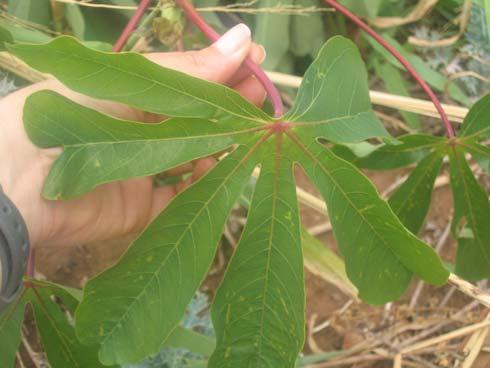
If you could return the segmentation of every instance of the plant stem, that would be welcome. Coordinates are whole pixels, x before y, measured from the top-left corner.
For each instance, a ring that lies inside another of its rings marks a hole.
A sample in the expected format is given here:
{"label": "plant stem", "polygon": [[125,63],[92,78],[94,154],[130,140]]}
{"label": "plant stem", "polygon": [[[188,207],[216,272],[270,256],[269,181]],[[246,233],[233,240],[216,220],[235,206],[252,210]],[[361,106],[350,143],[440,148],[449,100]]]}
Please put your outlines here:
{"label": "plant stem", "polygon": [[[274,85],[262,69],[249,58],[247,58],[244,63],[246,67],[250,70],[265,89],[274,109],[274,116],[278,117],[282,116],[284,112],[284,108],[280,94]],[[176,0],[176,2],[182,9],[190,22],[191,22],[201,30],[208,39],[214,42],[218,40],[220,36],[213,28],[206,23],[206,22],[198,13],[188,0]]]}
{"label": "plant stem", "polygon": [[132,34],[140,20],[149,6],[152,0],[141,0],[139,5],[137,9],[132,17],[125,27],[120,36],[113,47],[112,52],[120,52],[123,48],[129,38]]}
{"label": "plant stem", "polygon": [[436,108],[446,129],[448,137],[451,138],[455,137],[455,132],[438,98],[432,90],[424,80],[401,54],[375,31],[355,15],[346,8],[341,5],[335,0],[324,0],[325,3],[341,13],[363,30],[394,56],[406,69],[409,73],[418,83],[431,100]]}

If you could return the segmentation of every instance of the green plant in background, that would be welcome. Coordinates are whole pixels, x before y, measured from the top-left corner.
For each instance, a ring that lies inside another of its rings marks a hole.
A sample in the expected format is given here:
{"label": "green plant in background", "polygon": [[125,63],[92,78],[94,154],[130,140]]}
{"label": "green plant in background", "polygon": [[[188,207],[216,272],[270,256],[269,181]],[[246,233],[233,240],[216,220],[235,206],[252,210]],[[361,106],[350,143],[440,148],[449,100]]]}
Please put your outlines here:
{"label": "green plant in background", "polygon": [[[471,280],[490,278],[490,229],[484,224],[490,213],[489,196],[474,177],[466,159],[468,154],[489,172],[490,152],[486,142],[490,137],[490,94],[473,107],[457,136],[445,138],[416,133],[392,139],[371,110],[368,91],[368,76],[357,47],[344,37],[333,37],[322,47],[323,32],[305,47],[296,32],[306,37],[323,24],[319,13],[310,22],[285,15],[276,23],[263,14],[256,15],[256,35],[266,43],[270,25],[285,32],[288,47],[272,45],[269,62],[278,67],[290,53],[302,58],[317,55],[306,72],[293,107],[286,114],[276,105],[277,117],[271,117],[228,88],[160,67],[135,53],[111,54],[98,51],[69,37],[60,37],[40,45],[20,43],[9,27],[0,28],[0,45],[38,70],[53,75],[71,89],[92,97],[120,102],[142,110],[170,117],[167,121],[151,125],[119,120],[79,105],[51,91],[40,91],[28,97],[23,118],[29,138],[40,147],[64,147],[63,153],[53,165],[42,194],[50,200],[64,200],[79,196],[106,182],[159,173],[195,159],[227,150],[227,155],[208,174],[177,197],[136,240],[116,265],[89,281],[82,293],[52,284],[29,279],[19,301],[0,317],[0,339],[10,342],[0,347],[0,359],[12,366],[19,343],[25,305],[32,305],[48,359],[52,367],[119,365],[137,362],[165,347],[184,347],[209,359],[209,367],[255,366],[294,367],[304,342],[304,289],[302,244],[306,236],[301,232],[293,169],[300,165],[324,198],[339,248],[344,258],[347,274],[358,290],[362,300],[378,305],[401,297],[414,275],[434,285],[444,285],[449,274],[434,251],[417,237],[430,205],[433,185],[445,157],[449,158],[455,209],[452,230],[459,243],[455,272]],[[246,227],[210,310],[217,341],[179,326],[187,308],[210,267],[228,215],[246,187],[254,170],[260,169],[259,180],[253,185]],[[415,170],[386,203],[371,183],[358,168],[386,170],[417,163]],[[400,63],[388,55],[386,59],[377,58],[370,63],[383,75],[387,88],[407,95],[408,89],[398,70]],[[432,73],[423,60],[409,53],[392,37],[389,41],[437,88],[445,85],[444,76]],[[385,2],[364,2],[366,15],[374,17]],[[403,114],[412,129],[420,129],[420,121],[415,115]],[[466,102],[466,94],[453,84],[449,93]],[[369,139],[384,142],[358,155]],[[316,2],[300,1],[303,7]],[[385,51],[373,44],[382,56]],[[189,363],[203,366],[200,360]],[[102,85],[99,80],[114,81]]]}

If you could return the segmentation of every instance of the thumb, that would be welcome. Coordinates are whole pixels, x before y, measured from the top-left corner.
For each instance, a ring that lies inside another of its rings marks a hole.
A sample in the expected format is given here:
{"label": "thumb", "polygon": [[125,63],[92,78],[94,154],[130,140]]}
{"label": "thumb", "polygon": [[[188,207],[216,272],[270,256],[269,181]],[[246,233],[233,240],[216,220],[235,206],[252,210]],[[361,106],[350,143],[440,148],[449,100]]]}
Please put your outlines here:
{"label": "thumb", "polygon": [[250,52],[252,44],[251,39],[251,30],[244,24],[239,24],[228,31],[217,41],[212,45],[200,51],[196,51],[165,53],[154,53],[145,55],[151,60],[159,65],[181,71],[199,78],[218,83],[226,83],[238,70],[242,63]]}

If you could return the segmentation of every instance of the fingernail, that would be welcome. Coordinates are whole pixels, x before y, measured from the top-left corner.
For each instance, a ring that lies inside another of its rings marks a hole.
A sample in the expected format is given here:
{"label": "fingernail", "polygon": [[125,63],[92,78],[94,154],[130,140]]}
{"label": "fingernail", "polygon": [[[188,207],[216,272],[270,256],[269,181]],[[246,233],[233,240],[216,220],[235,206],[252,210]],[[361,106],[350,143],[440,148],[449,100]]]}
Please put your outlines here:
{"label": "fingernail", "polygon": [[249,28],[244,24],[239,24],[225,33],[214,45],[222,54],[227,55],[231,55],[243,48],[251,39],[251,32]]}

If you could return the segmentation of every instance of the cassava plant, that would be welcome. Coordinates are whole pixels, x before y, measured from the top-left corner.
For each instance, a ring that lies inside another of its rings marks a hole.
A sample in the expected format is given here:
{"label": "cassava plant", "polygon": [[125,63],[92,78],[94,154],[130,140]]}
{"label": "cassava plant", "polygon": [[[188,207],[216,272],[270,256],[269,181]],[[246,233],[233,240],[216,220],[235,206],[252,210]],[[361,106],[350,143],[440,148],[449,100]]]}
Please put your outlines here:
{"label": "cassava plant", "polygon": [[[294,367],[304,341],[305,298],[300,223],[294,173],[295,167],[301,167],[324,198],[339,248],[345,260],[347,273],[363,300],[377,305],[400,298],[414,275],[433,285],[444,285],[449,274],[434,250],[416,236],[429,209],[433,184],[445,156],[449,156],[455,203],[453,233],[460,240],[455,271],[471,280],[490,277],[490,229],[484,224],[490,213],[489,198],[472,173],[465,155],[469,153],[488,171],[490,151],[482,142],[490,137],[490,95],[474,106],[457,137],[436,97],[425,84],[425,89],[439,108],[449,135],[448,139],[421,134],[392,138],[371,110],[366,71],[356,45],[342,37],[330,38],[305,74],[293,108],[285,113],[278,92],[257,65],[246,62],[264,84],[274,108],[273,117],[251,104],[233,90],[159,66],[134,53],[105,53],[88,48],[71,37],[60,37],[44,45],[10,44],[8,50],[37,70],[54,76],[72,90],[96,98],[119,102],[144,111],[169,117],[158,125],[116,119],[80,105],[52,91],[39,91],[28,98],[24,112],[25,130],[39,148],[63,147],[63,152],[51,169],[42,194],[49,200],[64,200],[80,196],[107,182],[157,174],[198,158],[225,152],[217,165],[203,178],[177,196],[159,216],[140,234],[117,264],[88,282],[81,298],[77,291],[30,279],[17,303],[0,317],[0,337],[11,336],[9,346],[0,346],[0,354],[12,365],[19,341],[24,305],[32,304],[52,367],[118,365],[138,361],[168,345],[179,345],[188,332],[178,327],[187,306],[203,280],[213,260],[227,217],[255,169],[260,171],[249,208],[246,226],[212,305],[212,318],[216,334],[216,346],[209,358],[209,367]],[[386,203],[358,168],[390,169],[419,162],[410,177]],[[357,157],[348,147],[370,139],[384,141],[369,156]],[[186,1],[177,1],[192,21],[212,39],[217,37]],[[75,330],[51,295],[59,295],[76,320]],[[116,46],[121,49],[138,20],[134,18]],[[357,19],[333,1],[328,1],[352,19]],[[139,17],[150,2],[141,2]]]}

